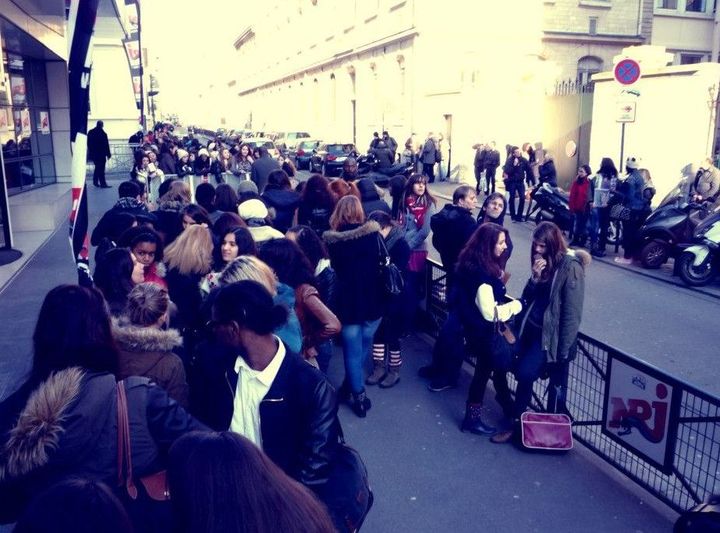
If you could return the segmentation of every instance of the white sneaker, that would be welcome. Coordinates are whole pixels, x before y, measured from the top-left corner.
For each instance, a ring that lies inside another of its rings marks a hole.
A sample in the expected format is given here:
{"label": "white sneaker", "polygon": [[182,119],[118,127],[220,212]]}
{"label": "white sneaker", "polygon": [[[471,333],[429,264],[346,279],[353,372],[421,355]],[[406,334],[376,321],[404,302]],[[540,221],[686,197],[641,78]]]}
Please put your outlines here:
{"label": "white sneaker", "polygon": [[615,257],[614,262],[619,264],[626,265],[630,265],[633,263],[632,259],[628,259],[623,257]]}

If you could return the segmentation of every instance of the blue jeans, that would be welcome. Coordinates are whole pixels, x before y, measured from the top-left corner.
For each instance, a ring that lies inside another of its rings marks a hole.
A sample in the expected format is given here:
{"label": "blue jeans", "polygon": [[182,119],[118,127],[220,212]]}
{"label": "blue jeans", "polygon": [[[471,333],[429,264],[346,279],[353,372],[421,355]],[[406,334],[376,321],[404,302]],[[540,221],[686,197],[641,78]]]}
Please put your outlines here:
{"label": "blue jeans", "polygon": [[323,373],[327,374],[328,369],[330,361],[334,352],[334,345],[332,339],[327,339],[316,346],[318,353],[316,358],[320,369]]}
{"label": "blue jeans", "polygon": [[382,319],[378,319],[357,324],[347,324],[342,327],[341,333],[346,376],[345,379],[353,393],[361,393],[364,389],[364,366],[366,361],[370,356],[374,335]]}

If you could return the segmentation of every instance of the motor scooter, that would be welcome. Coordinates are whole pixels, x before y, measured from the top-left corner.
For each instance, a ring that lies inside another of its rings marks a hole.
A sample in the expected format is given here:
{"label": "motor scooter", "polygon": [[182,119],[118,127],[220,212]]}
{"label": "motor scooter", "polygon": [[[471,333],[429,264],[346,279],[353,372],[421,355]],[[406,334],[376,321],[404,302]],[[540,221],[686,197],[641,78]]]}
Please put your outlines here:
{"label": "motor scooter", "polygon": [[390,178],[397,175],[403,175],[408,178],[415,171],[416,167],[413,163],[399,163],[386,167],[380,167],[376,158],[372,153],[357,157],[358,173],[361,177],[369,177],[373,179],[375,183],[381,186],[386,185]]}
{"label": "motor scooter", "polygon": [[695,229],[715,206],[714,202],[694,202],[688,201],[687,190],[687,180],[681,180],[679,184],[667,194],[660,204],[648,217],[638,231],[639,247],[640,251],[639,258],[645,268],[654,269],[659,268],[671,257],[678,257],[686,247],[690,245]]}
{"label": "motor scooter", "polygon": [[692,244],[683,251],[679,257],[676,268],[679,275],[686,284],[692,286],[702,286],[710,283],[720,270],[720,206],[717,206],[695,229]]}
{"label": "motor scooter", "polygon": [[529,221],[532,217],[537,225],[544,221],[551,221],[558,225],[562,230],[571,231],[572,227],[573,218],[569,208],[568,194],[558,187],[553,187],[547,183],[537,185],[531,192],[530,197],[532,202],[534,199],[534,206],[528,210],[525,219]]}

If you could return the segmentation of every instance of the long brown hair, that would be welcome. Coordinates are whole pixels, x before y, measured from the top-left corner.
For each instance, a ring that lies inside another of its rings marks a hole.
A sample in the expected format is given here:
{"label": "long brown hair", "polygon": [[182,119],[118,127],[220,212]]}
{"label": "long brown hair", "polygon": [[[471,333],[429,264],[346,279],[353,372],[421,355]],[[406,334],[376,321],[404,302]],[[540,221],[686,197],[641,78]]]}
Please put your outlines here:
{"label": "long brown hair", "polygon": [[329,221],[330,227],[336,231],[341,227],[348,224],[361,224],[365,222],[365,217],[360,200],[353,195],[348,195],[340,199],[337,203]]}
{"label": "long brown hair", "polygon": [[458,271],[472,271],[478,268],[485,270],[491,276],[500,278],[504,269],[507,259],[505,253],[500,257],[496,257],[494,251],[496,245],[497,245],[500,234],[504,234],[509,247],[510,245],[510,239],[508,230],[497,224],[489,222],[482,224],[476,229],[459,255],[457,267]]}
{"label": "long brown hair", "polygon": [[562,261],[568,249],[567,243],[561,231],[557,225],[548,221],[546,221],[539,224],[533,232],[530,255],[531,268],[534,262],[534,244],[539,243],[544,244],[546,248],[546,256],[547,266],[543,271],[541,277],[541,281],[546,281],[552,277]]}
{"label": "long brown hair", "polygon": [[230,531],[240,533],[270,533],[276,531],[292,533],[331,533],[335,530],[325,509],[311,491],[289,477],[256,446],[243,436],[229,431],[217,433],[197,431],[189,433],[178,439],[170,449],[168,474],[176,523],[176,532],[215,533]]}

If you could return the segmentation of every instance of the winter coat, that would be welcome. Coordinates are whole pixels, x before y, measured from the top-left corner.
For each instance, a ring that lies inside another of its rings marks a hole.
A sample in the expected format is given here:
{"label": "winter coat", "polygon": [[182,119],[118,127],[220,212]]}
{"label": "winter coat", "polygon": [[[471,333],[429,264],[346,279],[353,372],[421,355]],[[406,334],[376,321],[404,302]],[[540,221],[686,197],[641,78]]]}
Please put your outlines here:
{"label": "winter coat", "polygon": [[259,194],[263,193],[268,182],[268,176],[273,171],[281,168],[278,162],[268,155],[267,156],[261,157],[252,163],[251,170],[251,179],[257,186]]}
{"label": "winter coat", "polygon": [[210,159],[205,157],[197,157],[194,162],[193,167],[194,174],[197,176],[206,176],[210,174],[210,170],[211,164]]}
{"label": "winter coat", "polygon": [[[511,155],[503,167],[503,172],[507,177],[506,181],[511,182],[520,182],[533,177],[529,162],[525,158],[521,157],[515,158],[517,157]],[[518,159],[518,165],[514,164],[514,159]]]}
{"label": "winter coat", "polygon": [[485,149],[477,148],[474,159],[474,174],[476,179],[479,180],[481,177],[482,173],[485,169],[485,157],[487,152]]}
{"label": "winter coat", "polygon": [[[399,295],[395,296],[386,297],[383,320],[388,322],[390,327],[397,328],[401,331],[407,330],[408,314],[408,309],[414,309],[413,299],[411,286],[406,282],[402,291]],[[390,232],[384,240],[387,249],[392,263],[398,268],[403,276],[405,281],[408,277],[408,265],[411,251],[404,237],[401,229],[397,227],[393,227]]]}
{"label": "winter coat", "polygon": [[375,221],[369,221],[362,225],[354,224],[325,232],[323,238],[328,248],[332,266],[337,276],[337,315],[343,325],[356,324],[377,319],[382,317],[384,296],[382,291],[379,266],[380,255],[379,232],[380,227]]}
{"label": "winter coat", "polygon": [[489,149],[485,151],[483,162],[484,162],[484,169],[494,171],[500,164],[500,155],[498,151],[493,149]]}
{"label": "winter coat", "polygon": [[292,190],[276,189],[266,189],[261,198],[268,208],[274,209],[275,213],[273,221],[273,227],[284,234],[292,226],[296,211],[300,202],[300,195],[296,192]]}
{"label": "winter coat", "polygon": [[432,244],[439,253],[445,270],[449,273],[454,271],[459,255],[478,225],[471,212],[465,208],[447,203],[440,212],[431,217],[431,228],[433,233]]}
{"label": "winter coat", "polygon": [[160,157],[158,166],[163,173],[167,175],[173,175],[178,174],[177,169],[177,165],[175,156],[169,152],[164,152]]}
{"label": "winter coat", "polygon": [[391,214],[390,206],[384,201],[380,197],[373,181],[368,179],[362,179],[357,182],[357,185],[361,195],[361,203],[366,217],[374,211],[378,210],[386,213]]}
{"label": "winter coat", "polygon": [[585,213],[588,209],[588,205],[592,200],[592,195],[590,181],[589,177],[574,180],[571,186],[569,196],[569,210],[573,213]]}
{"label": "winter coat", "polygon": [[306,225],[312,228],[320,236],[330,228],[329,223],[329,219],[332,214],[333,208],[325,207],[312,206],[306,203],[300,203],[298,210],[298,224]]}
{"label": "winter coat", "polygon": [[437,147],[435,143],[432,138],[428,138],[425,142],[420,156],[422,164],[436,164],[436,157]]}
{"label": "winter coat", "polygon": [[184,337],[193,331],[202,328],[204,324],[201,309],[203,299],[200,288],[200,284],[203,278],[202,274],[182,274],[175,268],[169,268],[166,276],[169,296],[172,301],[177,307],[177,314],[173,317],[171,325],[181,331]]}
{"label": "winter coat", "polygon": [[387,168],[393,165],[394,161],[393,157],[393,153],[390,149],[386,147],[387,148],[374,148],[371,153],[375,156],[379,168]]}
{"label": "winter coat", "polygon": [[[0,522],[7,523],[16,520],[30,498],[54,483],[70,476],[80,476],[102,481],[113,487],[117,482],[117,425],[116,378],[110,373],[91,373],[76,366],[55,372],[33,391],[26,385],[0,405],[0,427],[13,430],[2,434],[2,451],[0,455]],[[167,449],[177,438],[190,431],[208,429],[190,415],[162,389],[143,377],[131,377],[125,381],[130,425],[133,471],[138,478],[164,469]]]}
{"label": "winter coat", "polygon": [[704,171],[698,171],[691,185],[690,193],[699,195],[704,199],[716,199],[720,194],[720,171],[716,168],[712,167],[708,170]]}
{"label": "winter coat", "polygon": [[302,344],[302,355],[307,359],[318,356],[316,346],[324,340],[335,336],[340,332],[342,325],[336,316],[323,302],[317,289],[310,284],[302,284],[295,289],[295,311],[301,326],[303,339]]}
{"label": "winter coat", "polygon": [[476,303],[476,297],[480,286],[484,284],[491,285],[496,303],[502,303],[506,298],[506,289],[501,279],[494,277],[478,266],[474,269],[459,268],[456,273],[453,287],[449,296],[449,308],[457,312],[463,326],[468,344],[475,347],[487,346],[491,337],[492,329],[492,322],[486,321]]}
{"label": "winter coat", "polygon": [[[333,459],[338,441],[339,422],[337,418],[337,403],[334,389],[321,372],[296,354],[288,351],[268,392],[260,404],[260,422],[263,451],[287,474],[303,484],[314,488],[326,480],[330,464]],[[214,430],[225,431],[230,425],[234,407],[234,397],[237,387],[238,376],[234,369],[236,356],[227,356],[200,360],[201,365],[197,412]]]}
{"label": "winter coat", "polygon": [[154,214],[157,219],[155,228],[164,237],[164,246],[166,247],[176,239],[184,229],[182,211],[188,205],[183,202],[179,201],[162,201],[158,203],[158,207]]}
{"label": "winter coat", "polygon": [[328,259],[323,259],[322,261],[326,262],[326,266],[321,266],[320,262],[316,268],[315,280],[321,299],[326,306],[335,313],[337,309],[337,276],[334,270],[330,265]]}
{"label": "winter coat", "polygon": [[[549,299],[549,304],[543,315],[542,334],[542,347],[546,354],[547,362],[551,363],[572,361],[576,355],[577,345],[577,335],[581,321],[583,308],[585,281],[585,270],[591,261],[590,255],[583,250],[574,250],[570,249],[565,256],[553,275]],[[536,298],[537,284],[530,279],[524,288],[522,297],[526,304],[520,330],[522,334]]]}
{"label": "winter coat", "polygon": [[87,147],[88,159],[92,161],[102,161],[111,157],[111,154],[108,137],[105,131],[101,127],[97,126],[89,130],[87,134]]}
{"label": "winter coat", "polygon": [[288,312],[288,317],[285,323],[275,330],[274,332],[293,353],[301,353],[303,342],[303,335],[301,325],[295,310],[296,308],[296,300],[295,291],[289,286],[283,283],[278,283],[277,289],[277,293],[273,299],[275,304],[284,306]]}
{"label": "winter coat", "polygon": [[188,163],[184,163],[178,162],[176,167],[177,169],[177,176],[180,178],[185,177],[183,176],[194,174],[194,169],[192,165]]}
{"label": "winter coat", "polygon": [[118,213],[128,213],[136,217],[140,224],[145,223],[157,224],[157,218],[154,214],[149,212],[145,203],[137,200],[136,198],[126,197],[119,199],[111,209],[104,213],[94,229],[91,236],[91,245],[98,246],[103,239],[110,236],[109,234],[114,226],[113,221],[117,216]]}
{"label": "winter coat", "polygon": [[645,209],[646,203],[643,196],[644,180],[638,170],[633,169],[622,184],[622,193],[624,194],[623,205],[633,211],[641,212]]}
{"label": "winter coat", "polygon": [[406,239],[411,251],[422,251],[427,250],[426,240],[431,230],[431,220],[435,212],[435,204],[428,202],[427,208],[423,220],[422,225],[418,226],[414,217],[406,207],[401,221],[401,225],[404,230]]}
{"label": "winter coat", "polygon": [[130,376],[141,376],[146,377],[164,389],[171,397],[187,410],[189,402],[189,394],[188,385],[182,360],[172,351],[181,346],[183,342],[178,330],[174,329],[165,330],[152,327],[137,327],[122,319],[113,321],[113,337],[120,352],[118,360],[118,379],[124,379]]}
{"label": "winter coat", "polygon": [[557,175],[555,165],[553,159],[548,159],[543,162],[539,167],[539,184],[547,183],[553,187],[557,187]]}

